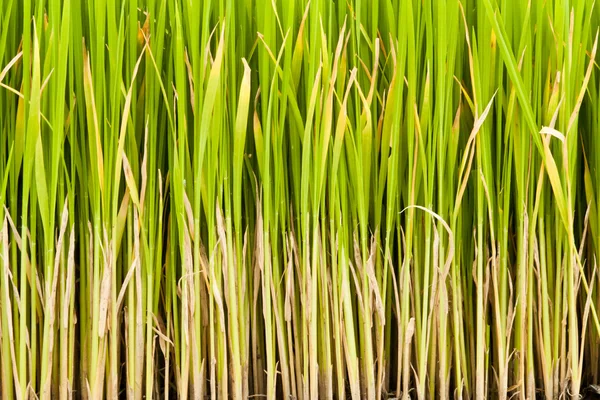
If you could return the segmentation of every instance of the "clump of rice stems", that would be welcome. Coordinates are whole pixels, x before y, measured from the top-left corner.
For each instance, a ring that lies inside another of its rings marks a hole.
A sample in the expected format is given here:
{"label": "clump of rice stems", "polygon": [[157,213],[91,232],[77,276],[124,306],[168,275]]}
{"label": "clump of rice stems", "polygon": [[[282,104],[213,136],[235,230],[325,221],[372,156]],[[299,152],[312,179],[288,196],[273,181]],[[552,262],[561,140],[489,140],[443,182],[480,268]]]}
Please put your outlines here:
{"label": "clump of rice stems", "polygon": [[0,395],[1,399],[207,398],[330,399],[573,398],[595,391],[600,380],[599,255],[600,126],[598,49],[600,12],[594,1],[392,0],[311,1],[159,0],[4,0],[0,12],[0,294]]}

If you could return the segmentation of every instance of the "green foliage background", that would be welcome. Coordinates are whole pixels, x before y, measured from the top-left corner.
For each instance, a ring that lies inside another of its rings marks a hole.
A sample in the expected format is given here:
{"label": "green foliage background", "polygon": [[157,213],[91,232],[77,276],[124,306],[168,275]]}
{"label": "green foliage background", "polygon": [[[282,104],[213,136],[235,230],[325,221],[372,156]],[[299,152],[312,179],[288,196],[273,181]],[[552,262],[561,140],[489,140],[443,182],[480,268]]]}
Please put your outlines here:
{"label": "green foliage background", "polygon": [[598,198],[600,187],[600,75],[597,52],[600,10],[593,0],[335,0],[0,0],[0,382],[2,399],[203,398],[419,398],[578,398],[600,375],[600,333],[597,258],[600,253]]}

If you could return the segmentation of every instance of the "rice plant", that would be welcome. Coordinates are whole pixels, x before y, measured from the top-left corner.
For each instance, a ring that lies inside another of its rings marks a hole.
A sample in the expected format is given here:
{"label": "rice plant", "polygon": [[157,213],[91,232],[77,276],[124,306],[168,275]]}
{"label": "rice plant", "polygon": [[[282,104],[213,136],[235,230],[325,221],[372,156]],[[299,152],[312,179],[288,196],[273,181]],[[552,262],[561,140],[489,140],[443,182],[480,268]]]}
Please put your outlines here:
{"label": "rice plant", "polygon": [[597,54],[600,29],[600,9],[594,0],[125,0],[0,0],[0,398],[5,399],[335,399],[577,399],[600,392],[600,275],[596,268],[600,247],[600,73]]}

